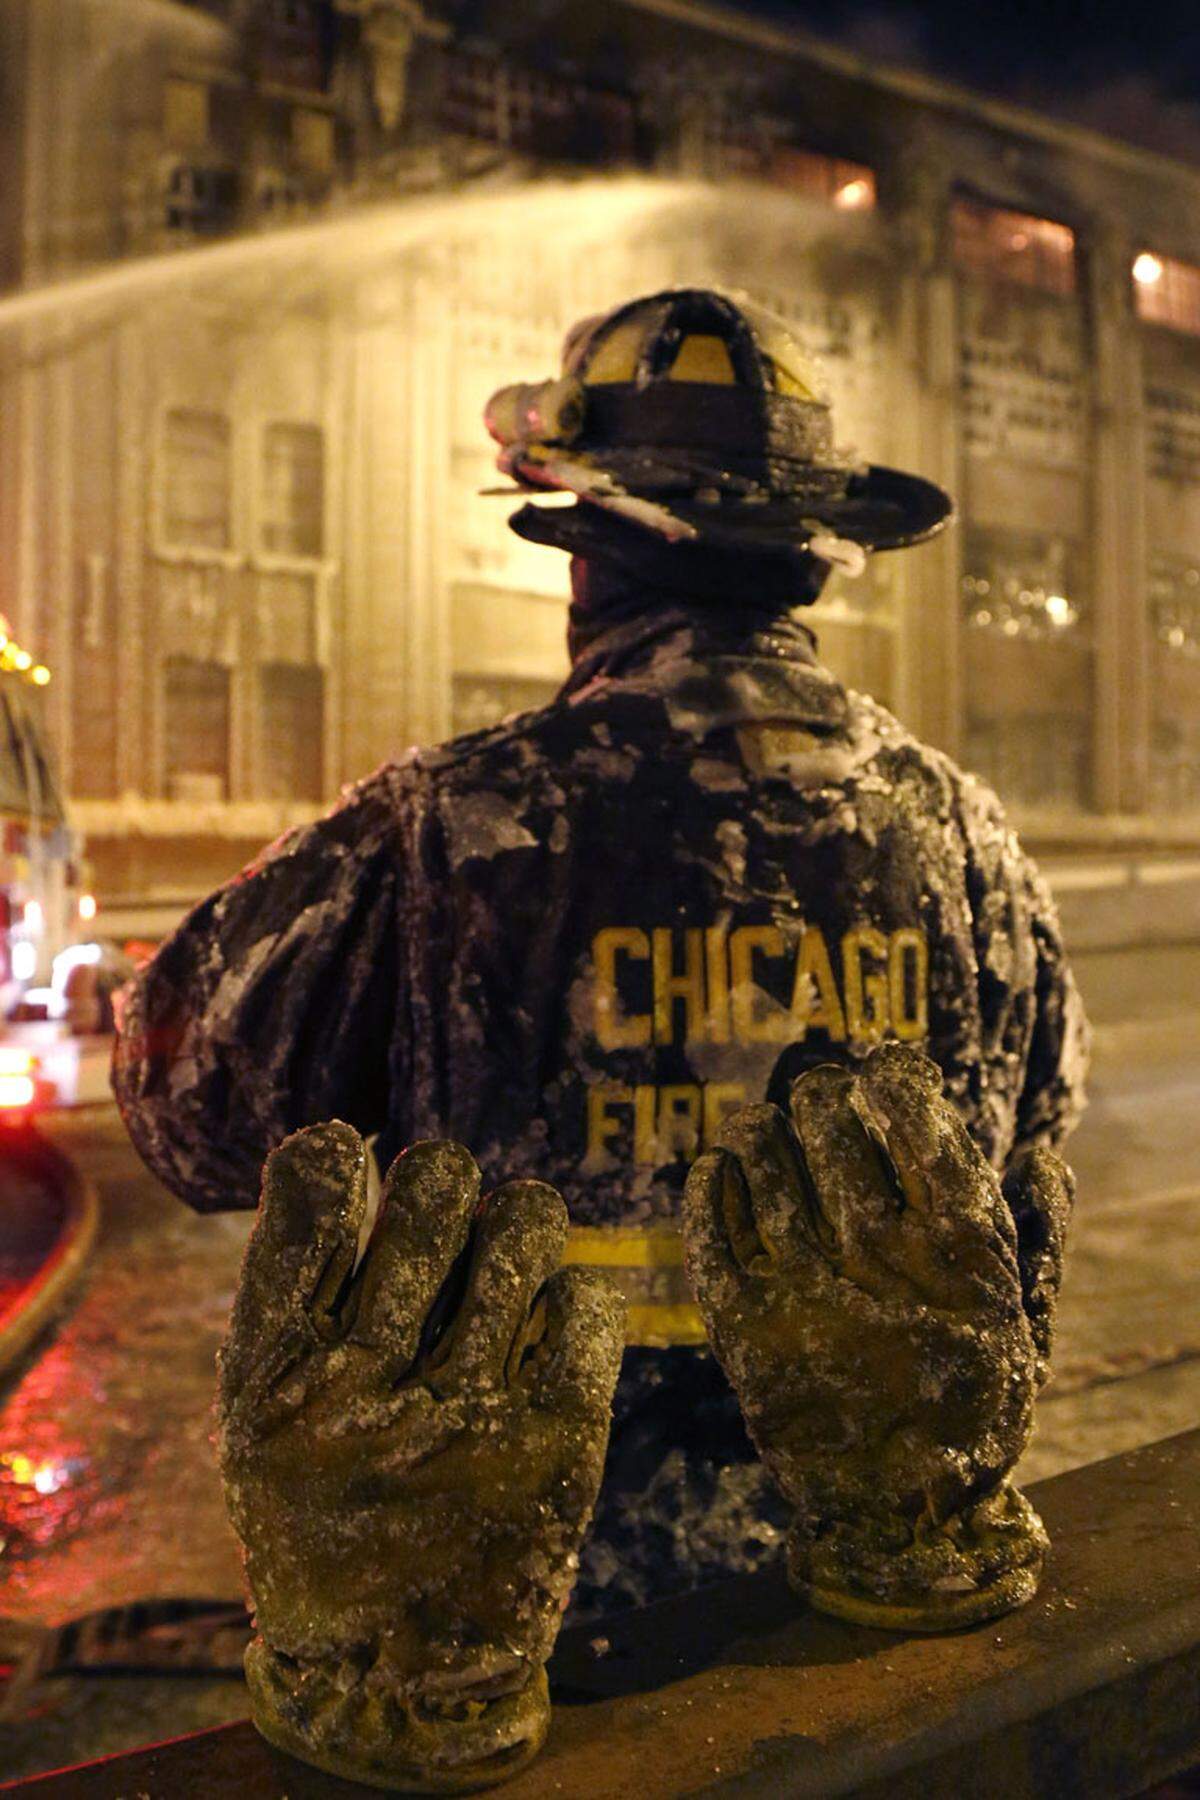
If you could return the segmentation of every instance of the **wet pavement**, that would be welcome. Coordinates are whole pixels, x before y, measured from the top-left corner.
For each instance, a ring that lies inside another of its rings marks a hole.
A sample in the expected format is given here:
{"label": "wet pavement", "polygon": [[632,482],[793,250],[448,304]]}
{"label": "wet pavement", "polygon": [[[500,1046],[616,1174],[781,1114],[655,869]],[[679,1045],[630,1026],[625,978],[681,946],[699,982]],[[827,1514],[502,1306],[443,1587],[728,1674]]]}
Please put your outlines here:
{"label": "wet pavement", "polygon": [[[58,1623],[104,1606],[151,1597],[238,1597],[241,1591],[237,1548],[224,1517],[211,1443],[214,1360],[250,1223],[249,1215],[194,1217],[143,1171],[112,1107],[95,1106],[56,1116],[48,1132],[86,1171],[99,1191],[103,1218],[91,1268],[68,1318],[30,1354],[0,1396],[0,1660],[27,1626]],[[1040,1403],[1037,1436],[1019,1474],[1028,1482],[1185,1429],[1200,1421],[1200,1322],[1194,1306],[1200,1219],[1200,1045],[1180,1006],[1154,1014],[1151,1049],[1122,1037],[1120,980],[1105,1005],[1092,1004],[1102,1026],[1090,1110],[1070,1148],[1080,1185],[1053,1382]],[[240,1684],[232,1680],[69,1678],[42,1684],[34,1715],[0,1724],[0,1775],[17,1775],[237,1716],[245,1709]],[[1200,952],[1156,965],[1159,988],[1185,995],[1200,966]]]}
{"label": "wet pavement", "polygon": [[250,1221],[249,1214],[202,1219],[192,1215],[142,1170],[113,1108],[103,1107],[59,1116],[46,1126],[48,1136],[83,1166],[98,1190],[102,1219],[91,1267],[68,1318],[36,1347],[6,1389],[0,1423],[0,1617],[53,1624],[103,1606],[151,1596],[239,1594],[237,1548],[225,1521],[210,1442],[213,1365]]}
{"label": "wet pavement", "polygon": [[1200,990],[1200,947],[1173,946],[1154,951],[1111,953],[1078,959],[1077,970],[1097,1035],[1088,1109],[1067,1150],[1078,1180],[1078,1200],[1071,1230],[1051,1382],[1039,1401],[1034,1440],[1017,1473],[1027,1483],[1200,1425],[1200,1314],[1195,1303],[1200,1271],[1200,1021],[1192,999]]}
{"label": "wet pavement", "polygon": [[0,1123],[0,1326],[30,1281],[38,1273],[58,1240],[66,1209],[61,1198],[47,1188],[46,1179],[24,1166],[24,1133]]}

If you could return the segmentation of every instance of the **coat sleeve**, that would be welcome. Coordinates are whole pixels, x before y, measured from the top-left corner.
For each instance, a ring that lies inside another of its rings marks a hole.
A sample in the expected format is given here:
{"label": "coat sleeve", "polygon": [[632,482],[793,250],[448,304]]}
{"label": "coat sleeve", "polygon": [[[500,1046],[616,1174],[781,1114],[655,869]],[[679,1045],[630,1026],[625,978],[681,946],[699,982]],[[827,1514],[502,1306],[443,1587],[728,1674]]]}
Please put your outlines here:
{"label": "coat sleeve", "polygon": [[1085,1105],[1085,1083],[1090,1057],[1090,1030],[1082,1001],[1065,953],[1057,911],[1045,882],[1029,859],[1022,857],[1030,927],[1035,953],[1035,1010],[1023,1085],[1018,1102],[1014,1154],[1040,1146],[1058,1149],[1077,1122]]}
{"label": "coat sleeve", "polygon": [[987,1152],[998,1167],[1035,1146],[1060,1147],[1084,1108],[1090,1036],[1082,1003],[1064,948],[1056,907],[1045,882],[1013,832],[994,793],[975,777],[960,777],[960,803],[966,841],[966,872],[978,973],[981,1032],[980,1117]]}
{"label": "coat sleeve", "polygon": [[201,1212],[255,1207],[262,1166],[267,1154],[289,1131],[337,1116],[368,1134],[384,1127],[388,1113],[389,1055],[400,1005],[397,930],[401,829],[387,769],[349,792],[327,818],[287,835],[189,915],[123,996],[113,1067],[113,1090],[131,1138],[149,1167],[174,1193]]}

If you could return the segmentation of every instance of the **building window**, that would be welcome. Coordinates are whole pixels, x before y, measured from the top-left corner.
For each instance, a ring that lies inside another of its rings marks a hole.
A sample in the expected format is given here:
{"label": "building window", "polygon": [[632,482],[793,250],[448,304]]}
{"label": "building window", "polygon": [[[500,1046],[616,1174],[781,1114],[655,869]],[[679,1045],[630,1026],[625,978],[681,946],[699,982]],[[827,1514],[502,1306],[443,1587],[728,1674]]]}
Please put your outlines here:
{"label": "building window", "polygon": [[1032,808],[1077,811],[1087,806],[1091,790],[1092,701],[1093,677],[1086,576],[1079,545],[1074,540],[1041,532],[967,524],[963,531],[963,614],[966,625],[966,764],[993,784],[1003,800]]}
{"label": "building window", "polygon": [[219,413],[181,407],[167,412],[164,439],[164,537],[168,545],[189,549],[227,550],[231,539],[231,431],[228,419]]}
{"label": "building window", "polygon": [[1152,811],[1165,815],[1200,810],[1200,557],[1158,552],[1151,557],[1147,585],[1153,641],[1153,715],[1149,762],[1149,798]]}
{"label": "building window", "polygon": [[821,153],[794,143],[780,142],[768,124],[743,111],[723,109],[707,126],[707,160],[715,174],[756,179],[796,192],[849,213],[873,210],[876,203],[876,173],[867,165]]}
{"label": "building window", "polygon": [[1147,452],[1147,472],[1152,480],[1188,491],[1200,487],[1200,391],[1184,380],[1173,380],[1163,371],[1147,382],[1145,388],[1145,404]]}
{"label": "building window", "polygon": [[1024,545],[1013,554],[1003,543],[1004,534],[968,529],[967,539],[977,571],[963,576],[963,609],[967,624],[978,632],[1026,642],[1058,642],[1079,631],[1082,607],[1078,594],[1066,591],[1074,586],[1063,573],[1068,551],[1062,540],[1048,540],[1031,550]]}
{"label": "building window", "polygon": [[268,0],[264,10],[270,27],[276,31],[285,34],[311,34],[317,31],[320,25],[320,10],[316,0]]}
{"label": "building window", "polygon": [[297,108],[291,114],[291,137],[293,154],[299,166],[311,174],[327,175],[332,172],[334,164],[334,121],[331,115],[308,108]]}
{"label": "building window", "polygon": [[303,206],[305,197],[302,183],[296,175],[274,168],[262,168],[256,172],[254,192],[256,210],[261,217],[278,220],[291,216]]}
{"label": "building window", "polygon": [[1200,559],[1159,553],[1151,558],[1148,582],[1148,595],[1154,639],[1165,651],[1191,660],[1200,667]]}
{"label": "building window", "polygon": [[171,165],[166,178],[165,214],[167,228],[173,232],[210,235],[229,229],[234,221],[237,202],[237,175],[232,169],[177,162]]}
{"label": "building window", "polygon": [[528,154],[553,159],[602,163],[629,159],[634,151],[635,124],[633,103],[623,94],[506,65],[495,58],[475,53],[454,52],[447,58],[440,119],[448,131]]}
{"label": "building window", "polygon": [[326,87],[331,26],[327,7],[316,0],[257,0],[253,13],[253,28],[267,72],[274,80],[292,87],[321,92]]}
{"label": "building window", "polygon": [[527,148],[539,129],[544,137],[561,134],[571,101],[564,87],[513,69],[492,57],[460,52],[449,59],[443,102],[444,123],[450,131],[508,148]]}
{"label": "building window", "polygon": [[269,663],[260,669],[262,735],[261,792],[265,799],[320,801],[323,791],[323,672],[318,668]]}
{"label": "building window", "polygon": [[223,802],[229,798],[230,706],[230,672],[225,665],[176,656],[165,663],[165,721],[166,788],[168,799],[199,803]]}
{"label": "building window", "polygon": [[1194,335],[1200,335],[1200,267],[1144,251],[1136,257],[1132,266],[1136,310],[1140,319]]}
{"label": "building window", "polygon": [[178,77],[168,77],[164,89],[164,134],[167,142],[176,148],[192,151],[203,149],[208,144],[210,129],[209,88],[204,82]]}
{"label": "building window", "polygon": [[772,150],[767,174],[772,182],[829,203],[846,212],[870,211],[876,203],[875,173],[867,166],[811,152],[791,145],[776,144]]}
{"label": "building window", "polygon": [[958,267],[971,275],[1009,282],[1064,296],[1072,296],[1076,290],[1075,235],[1070,228],[1060,223],[993,206],[960,195],[952,205],[953,252]]}
{"label": "building window", "polygon": [[263,493],[261,540],[263,550],[272,554],[310,559],[322,556],[324,539],[324,438],[320,427],[311,424],[274,422],[267,425],[264,440]]}

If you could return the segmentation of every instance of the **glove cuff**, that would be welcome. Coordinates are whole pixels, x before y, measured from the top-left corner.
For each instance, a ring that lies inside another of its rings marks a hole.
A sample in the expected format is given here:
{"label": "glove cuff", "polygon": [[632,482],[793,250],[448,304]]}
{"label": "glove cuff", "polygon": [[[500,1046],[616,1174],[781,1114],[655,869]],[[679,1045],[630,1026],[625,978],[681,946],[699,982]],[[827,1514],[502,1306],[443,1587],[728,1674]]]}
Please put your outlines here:
{"label": "glove cuff", "polygon": [[277,1748],[332,1775],[399,1792],[459,1792],[475,1790],[505,1780],[534,1758],[544,1741],[551,1716],[545,1667],[534,1667],[522,1688],[496,1695],[483,1689],[457,1691],[451,1699],[422,1694],[420,1682],[386,1682],[345,1662],[307,1661],[277,1653],[257,1637],[246,1650],[245,1667],[253,1721],[260,1733]]}
{"label": "glove cuff", "polygon": [[926,1514],[913,1523],[902,1518],[817,1521],[797,1517],[788,1538],[788,1574],[794,1590],[817,1610],[857,1623],[884,1629],[934,1632],[954,1630],[1009,1612],[1027,1603],[1036,1593],[1050,1541],[1041,1520],[1022,1493],[1008,1481],[968,1508],[936,1522]]}

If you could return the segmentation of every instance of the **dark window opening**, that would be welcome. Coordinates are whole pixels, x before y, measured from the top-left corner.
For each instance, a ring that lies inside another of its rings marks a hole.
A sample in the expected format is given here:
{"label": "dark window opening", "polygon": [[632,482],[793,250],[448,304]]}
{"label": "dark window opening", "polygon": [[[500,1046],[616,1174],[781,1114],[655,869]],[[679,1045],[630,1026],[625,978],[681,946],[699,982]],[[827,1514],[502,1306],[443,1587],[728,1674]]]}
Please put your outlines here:
{"label": "dark window opening", "polygon": [[446,57],[440,121],[448,131],[523,153],[556,160],[604,163],[632,160],[636,149],[636,119],[632,100],[617,91],[600,89],[560,77],[518,68],[479,54],[455,52]]}
{"label": "dark window opening", "polygon": [[165,733],[166,789],[168,799],[198,803],[228,800],[230,780],[230,670],[221,664],[180,657],[168,659],[165,668]]}
{"label": "dark window opening", "polygon": [[328,85],[335,30],[332,12],[326,0],[261,0],[255,9],[253,21],[260,63],[270,78],[291,87],[320,91]]}
{"label": "dark window opening", "polygon": [[238,194],[237,174],[233,169],[178,163],[171,168],[166,185],[165,216],[168,229],[180,233],[210,235],[230,229],[235,219]]}

